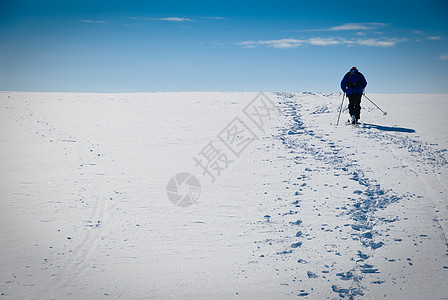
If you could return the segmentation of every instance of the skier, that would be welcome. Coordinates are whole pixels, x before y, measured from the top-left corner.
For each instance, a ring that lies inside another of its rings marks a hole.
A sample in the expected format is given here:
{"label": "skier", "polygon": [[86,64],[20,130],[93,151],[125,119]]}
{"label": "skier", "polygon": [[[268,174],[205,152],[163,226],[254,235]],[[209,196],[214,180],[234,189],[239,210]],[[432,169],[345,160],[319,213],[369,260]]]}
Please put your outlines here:
{"label": "skier", "polygon": [[358,124],[360,118],[361,102],[361,98],[367,83],[366,79],[362,73],[358,71],[356,67],[352,67],[348,73],[347,72],[341,82],[341,88],[346,95],[349,99],[349,104],[348,106],[352,124]]}

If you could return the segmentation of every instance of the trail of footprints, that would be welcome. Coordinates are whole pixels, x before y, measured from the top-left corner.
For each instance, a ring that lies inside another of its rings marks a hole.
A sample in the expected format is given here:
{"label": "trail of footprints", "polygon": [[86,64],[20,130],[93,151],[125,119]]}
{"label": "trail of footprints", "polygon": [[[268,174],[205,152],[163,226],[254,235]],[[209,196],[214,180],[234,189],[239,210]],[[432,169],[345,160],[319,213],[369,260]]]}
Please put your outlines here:
{"label": "trail of footprints", "polygon": [[[328,282],[332,292],[343,298],[355,298],[364,294],[363,280],[370,275],[380,273],[379,269],[367,262],[375,250],[383,246],[383,241],[376,239],[377,231],[375,227],[383,222],[394,222],[399,219],[383,220],[374,215],[377,210],[385,208],[390,204],[413,196],[396,194],[391,190],[384,189],[375,179],[369,177],[356,161],[350,158],[351,153],[337,145],[328,137],[320,134],[311,128],[305,125],[301,115],[303,107],[293,94],[277,93],[279,105],[283,111],[284,116],[291,119],[291,124],[286,128],[281,129],[278,135],[273,138],[281,142],[289,155],[289,163],[301,164],[300,159],[306,157],[311,158],[317,162],[315,166],[306,167],[303,174],[297,177],[297,180],[284,180],[285,188],[291,188],[290,195],[283,199],[279,198],[275,199],[279,204],[277,211],[276,224],[271,221],[274,217],[272,211],[264,216],[263,226],[279,228],[280,238],[257,242],[259,248],[265,248],[275,240],[278,244],[290,244],[285,249],[276,253],[278,256],[300,255],[300,248],[313,240],[312,230],[321,230],[338,234],[337,239],[352,239],[359,242],[362,250],[358,250],[354,255],[353,267],[345,272],[335,272],[337,265],[324,265],[321,271],[306,270],[306,274],[309,280],[332,278],[337,277],[339,282]],[[329,173],[335,176],[345,176],[358,184],[358,189],[352,191],[352,196],[346,204],[339,208],[339,215],[352,220],[341,228],[331,228],[322,223],[322,228],[318,229],[309,227],[300,220],[302,200],[300,196],[305,189],[312,191],[315,187],[309,185],[311,179],[322,173]],[[288,225],[297,227],[295,236],[288,237],[281,234]],[[325,251],[333,253],[337,256],[341,256],[335,244],[329,243],[324,245]],[[300,269],[305,268],[311,262],[299,257],[297,261]],[[298,296],[305,296],[312,295],[313,290],[298,290]],[[328,107],[319,107],[313,114],[328,113]],[[285,226],[285,222],[292,217],[296,219]],[[381,284],[382,280],[372,280],[372,284]],[[264,253],[259,256],[263,259]]]}

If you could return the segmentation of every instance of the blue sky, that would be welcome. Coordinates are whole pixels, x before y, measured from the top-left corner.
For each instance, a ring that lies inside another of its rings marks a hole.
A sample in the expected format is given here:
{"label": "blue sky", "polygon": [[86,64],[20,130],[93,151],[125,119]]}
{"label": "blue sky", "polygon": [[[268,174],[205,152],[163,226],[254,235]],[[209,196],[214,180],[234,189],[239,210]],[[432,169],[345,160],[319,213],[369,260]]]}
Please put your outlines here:
{"label": "blue sky", "polygon": [[342,77],[353,65],[366,75],[368,83],[366,93],[448,93],[448,1],[310,1],[170,1],[93,1],[48,1],[0,0],[0,90],[36,91],[99,92],[205,91],[288,91],[339,92],[339,83]]}

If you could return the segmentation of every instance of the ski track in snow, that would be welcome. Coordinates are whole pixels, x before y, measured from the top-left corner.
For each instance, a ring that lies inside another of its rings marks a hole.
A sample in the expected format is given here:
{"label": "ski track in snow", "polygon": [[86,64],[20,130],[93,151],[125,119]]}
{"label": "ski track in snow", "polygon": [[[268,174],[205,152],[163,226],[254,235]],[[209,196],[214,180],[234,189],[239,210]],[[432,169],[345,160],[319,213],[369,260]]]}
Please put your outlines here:
{"label": "ski track in snow", "polygon": [[[353,191],[360,196],[358,199],[352,199],[351,203],[344,208],[353,221],[351,228],[359,233],[358,238],[361,243],[373,250],[382,246],[382,242],[376,243],[374,241],[375,224],[380,221],[375,217],[374,212],[379,209],[384,208],[390,203],[398,201],[407,196],[403,195],[396,195],[390,190],[383,189],[379,183],[375,180],[366,176],[364,171],[339,147],[334,144],[329,138],[322,136],[304,124],[301,114],[303,108],[297,100],[291,95],[284,95],[283,108],[286,117],[292,118],[293,122],[289,128],[283,129],[277,138],[281,140],[286,148],[294,154],[300,155],[304,153],[312,156],[315,160],[323,162],[328,168],[341,174],[339,176],[346,176],[359,184],[360,189]],[[345,272],[338,273],[343,280],[352,281],[352,284],[347,288],[342,288],[332,283],[332,288],[333,292],[352,297],[359,295],[363,295],[362,286],[360,282],[362,278],[361,273],[370,272],[374,267],[369,265],[362,270],[361,265],[371,254],[365,254],[358,251],[358,260],[352,269]],[[316,114],[329,109],[320,109],[312,113]]]}
{"label": "ski track in snow", "polygon": [[[39,116],[39,112],[30,110],[30,106],[26,105],[24,117],[20,116],[19,119],[26,119],[25,125],[32,126],[23,130],[32,131],[46,143],[62,146],[67,155],[78,155],[79,170],[78,179],[74,183],[79,186],[77,194],[72,193],[73,203],[66,207],[62,206],[60,201],[54,204],[57,211],[70,210],[67,214],[75,213],[82,217],[80,223],[72,225],[71,232],[67,232],[60,238],[67,240],[67,244],[62,246],[62,240],[54,241],[42,263],[41,271],[48,271],[52,272],[43,276],[51,276],[51,286],[43,285],[35,295],[36,299],[45,299],[58,298],[60,294],[67,286],[76,284],[76,280],[81,277],[91,269],[97,267],[95,251],[102,245],[101,241],[105,239],[112,223],[107,212],[111,210],[109,202],[121,193],[104,189],[107,187],[105,176],[106,172],[101,167],[101,154],[95,150],[101,146],[93,141],[80,139],[73,135],[65,132],[43,117]],[[23,100],[26,104],[29,100]]]}
{"label": "ski track in snow", "polygon": [[[359,243],[361,248],[353,255],[351,268],[337,272],[337,263],[319,265],[324,270],[306,271],[307,279],[312,281],[321,276],[328,278],[327,291],[331,290],[335,296],[352,299],[363,296],[368,284],[381,284],[386,281],[369,276],[378,274],[382,272],[369,262],[369,258],[374,257],[375,250],[384,246],[383,235],[378,225],[400,221],[398,217],[388,219],[377,215],[376,211],[386,209],[390,204],[415,199],[415,195],[408,193],[401,194],[382,186],[372,171],[363,168],[350,148],[336,143],[327,132],[320,130],[316,125],[312,126],[306,124],[303,114],[317,115],[336,111],[337,107],[330,108],[328,104],[315,107],[311,111],[303,107],[301,97],[335,97],[331,95],[318,95],[307,93],[301,95],[284,93],[276,93],[279,106],[290,125],[280,129],[273,139],[281,142],[288,154],[280,158],[295,163],[284,166],[287,168],[309,161],[317,162],[318,166],[305,167],[303,175],[297,177],[298,181],[283,180],[288,190],[291,185],[302,187],[312,186],[313,178],[326,171],[340,178],[348,178],[356,183],[357,187],[352,193],[356,196],[348,197],[349,201],[338,203],[342,206],[335,208],[341,212],[335,217],[346,218],[348,222],[344,226],[350,228],[351,232],[345,230],[346,237],[340,237],[344,242],[349,238]],[[282,251],[270,254],[283,256],[282,260],[294,263],[287,256],[309,243],[312,238],[305,238],[310,235],[306,222],[301,220],[302,188],[298,192],[282,195],[276,199],[282,202],[282,197],[300,199],[288,204],[284,204],[272,210],[284,211],[272,222],[276,213],[272,211],[266,215],[262,226],[280,234],[282,238],[276,237],[257,242],[261,252],[266,251],[274,242],[278,244],[291,244]],[[355,129],[366,138],[387,146],[399,161],[409,163],[392,149],[404,149],[408,158],[419,165],[421,171],[436,173],[438,169],[447,165],[446,150],[440,150],[424,142],[405,136],[373,130],[361,126]],[[312,287],[308,290],[302,289],[295,293],[299,296],[312,296],[316,291]],[[325,251],[341,255],[337,250],[344,244],[340,243],[325,244],[334,248]],[[295,236],[284,235],[284,231],[294,233],[290,226],[300,229]],[[292,215],[299,219],[294,222],[281,220]],[[321,230],[332,232],[341,229],[337,226],[333,229],[321,227]],[[305,266],[310,262],[299,258],[298,263]],[[304,269],[295,267],[293,273]],[[293,283],[300,276],[293,276]],[[448,216],[441,213],[441,218]],[[299,280],[302,285],[305,279]],[[267,255],[261,254],[262,259]],[[419,172],[410,167],[417,174]],[[396,241],[402,240],[396,237]]]}

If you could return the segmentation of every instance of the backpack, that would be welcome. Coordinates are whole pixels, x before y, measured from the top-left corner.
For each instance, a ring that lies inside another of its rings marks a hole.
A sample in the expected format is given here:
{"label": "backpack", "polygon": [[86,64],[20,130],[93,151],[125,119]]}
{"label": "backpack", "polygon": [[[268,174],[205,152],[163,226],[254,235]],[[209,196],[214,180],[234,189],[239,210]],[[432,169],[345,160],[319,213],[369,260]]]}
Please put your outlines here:
{"label": "backpack", "polygon": [[347,87],[354,87],[361,86],[362,84],[360,73],[361,74],[358,70],[358,72],[349,72],[346,74],[347,78]]}

